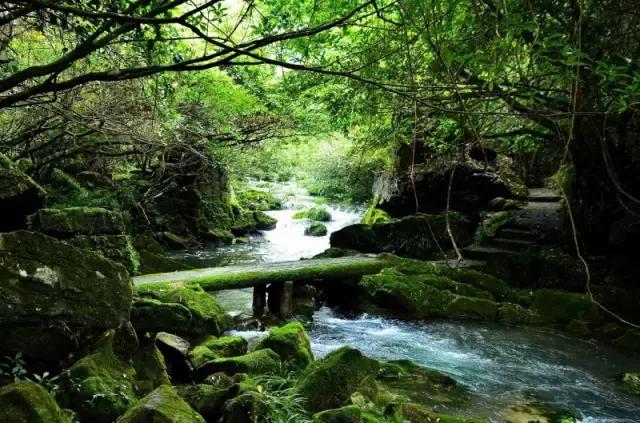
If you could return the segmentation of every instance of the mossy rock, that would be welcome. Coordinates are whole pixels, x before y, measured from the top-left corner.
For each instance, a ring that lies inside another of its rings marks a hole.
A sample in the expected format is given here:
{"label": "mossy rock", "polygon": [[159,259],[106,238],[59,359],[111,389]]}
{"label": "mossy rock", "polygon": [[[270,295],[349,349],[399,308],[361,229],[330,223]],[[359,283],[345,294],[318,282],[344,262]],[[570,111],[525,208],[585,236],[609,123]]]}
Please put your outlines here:
{"label": "mossy rock", "polygon": [[117,421],[117,423],[156,423],[160,422],[173,423],[205,423],[205,419],[188,405],[175,391],[172,387],[166,385],[162,385],[140,400],[123,415]]}
{"label": "mossy rock", "polygon": [[451,237],[447,228],[447,222],[458,245],[465,245],[471,241],[471,222],[459,213],[451,212],[447,214],[418,214],[412,215],[385,223],[368,225],[359,224],[347,226],[331,234],[330,241],[331,246],[346,249],[355,250],[365,253],[390,253],[404,257],[423,259],[431,258],[442,253],[442,249],[446,250],[452,248]]}
{"label": "mossy rock", "polygon": [[275,229],[278,220],[274,218],[261,211],[255,211],[253,214],[256,224],[256,230],[271,230]]}
{"label": "mossy rock", "polygon": [[502,228],[509,224],[514,223],[516,219],[514,211],[498,211],[500,212],[492,213],[487,216],[480,224],[476,230],[474,237],[476,244],[483,244],[495,237]]}
{"label": "mossy rock", "polygon": [[166,230],[163,234],[163,240],[171,249],[178,250],[183,250],[187,249],[187,241],[183,238],[174,233]]}
{"label": "mossy rock", "polygon": [[138,395],[145,395],[161,385],[170,385],[170,381],[164,357],[160,351],[156,346],[153,338],[146,338],[141,341],[140,346],[134,354],[132,360],[133,366],[136,372],[136,391]]}
{"label": "mossy rock", "polygon": [[215,243],[228,245],[233,243],[234,237],[233,233],[227,229],[219,228],[214,229],[209,229],[205,235],[205,239]]}
{"label": "mossy rock", "polygon": [[545,404],[533,403],[525,403],[523,404],[518,404],[508,407],[505,418],[506,423],[528,423],[532,422],[549,423],[578,423],[582,421],[579,414],[566,410],[558,409]]}
{"label": "mossy rock", "polygon": [[280,357],[272,349],[262,349],[239,356],[218,358],[205,363],[197,369],[198,375],[202,378],[214,373],[223,372],[229,375],[233,375],[239,373],[245,373],[251,375],[270,374],[277,373],[281,367]]}
{"label": "mossy rock", "polygon": [[631,394],[640,396],[640,373],[625,373],[622,378],[623,385],[626,391]]}
{"label": "mossy rock", "polygon": [[236,396],[239,391],[239,386],[235,384],[228,387],[219,387],[208,384],[197,384],[193,385],[184,385],[176,387],[177,393],[197,412],[204,417],[207,422],[216,422],[222,413],[222,409],[226,401]]}
{"label": "mossy rock", "polygon": [[318,222],[313,222],[306,228],[305,229],[304,234],[307,236],[321,237],[327,235],[328,231],[327,227],[323,224]]}
{"label": "mossy rock", "polygon": [[255,348],[258,349],[268,348],[274,351],[279,355],[283,362],[299,368],[306,368],[314,359],[311,349],[310,341],[304,326],[299,322],[291,322],[284,326],[271,329],[267,337],[259,341]]}
{"label": "mossy rock", "polygon": [[58,405],[54,399],[42,386],[30,381],[20,381],[0,388],[0,420],[4,423],[71,423],[70,419]]}
{"label": "mossy rock", "polygon": [[245,354],[247,351],[248,343],[244,338],[237,336],[220,337],[208,336],[196,346],[193,350],[189,352],[189,358],[194,367],[197,368],[208,362],[218,358],[238,356]]}
{"label": "mossy rock", "polygon": [[391,218],[386,212],[378,208],[374,205],[371,205],[365,212],[362,218],[360,223],[367,225],[380,224],[390,222]]}
{"label": "mossy rock", "polygon": [[181,263],[159,254],[145,250],[141,250],[139,253],[139,266],[138,273],[143,274],[164,273],[189,269],[189,267]]}
{"label": "mossy rock", "polygon": [[498,320],[503,323],[516,325],[525,324],[531,324],[537,322],[537,315],[533,312],[519,304],[509,303],[502,303],[499,308],[498,313]]}
{"label": "mossy rock", "polygon": [[363,421],[362,411],[359,406],[351,405],[339,408],[323,411],[314,415],[313,418],[314,423],[362,423]]}
{"label": "mossy rock", "polygon": [[497,305],[490,294],[472,286],[456,282],[446,277],[433,274],[427,274],[405,275],[393,269],[383,269],[379,274],[364,276],[361,280],[361,285],[375,305],[389,314],[408,319],[417,320],[438,317],[469,319],[495,320],[497,316]]}
{"label": "mossy rock", "polygon": [[168,303],[152,298],[141,297],[134,300],[131,312],[131,322],[138,333],[142,335],[147,332],[151,333],[165,331],[183,334],[191,332],[191,323],[193,319],[191,311],[182,304],[174,303]]}
{"label": "mossy rock", "polygon": [[329,354],[324,358],[313,363],[304,371],[296,386],[296,390],[306,401],[306,408],[311,412],[318,412],[329,409],[339,408],[347,404],[353,394],[357,391],[372,389],[371,385],[376,385],[375,379],[380,367],[378,362],[362,355],[358,350],[348,347],[343,347]]}
{"label": "mossy rock", "polygon": [[78,344],[83,345],[100,336],[106,330],[119,327],[128,322],[133,294],[131,281],[128,273],[124,267],[93,252],[82,250],[41,234],[25,231],[0,234],[0,330],[3,334],[3,341],[0,345],[0,356],[13,355],[19,351],[28,356],[54,361],[61,359],[68,359],[68,355],[78,350]]}
{"label": "mossy rock", "polygon": [[139,251],[147,251],[154,254],[162,256],[166,255],[166,249],[161,243],[157,241],[155,237],[149,230],[143,233],[134,237],[133,243],[135,248]]}
{"label": "mossy rock", "polygon": [[98,349],[94,352],[75,363],[67,372],[65,382],[71,408],[78,413],[81,419],[98,423],[110,423],[125,412],[137,399],[135,388],[136,373],[133,367],[113,352],[113,334],[107,334],[99,343]]}
{"label": "mossy rock", "polygon": [[236,236],[244,236],[252,232],[259,230],[271,230],[275,228],[277,224],[277,219],[271,217],[261,211],[249,211],[251,212],[244,211],[236,218],[230,231]]}
{"label": "mossy rock", "polygon": [[483,419],[471,418],[449,415],[436,412],[429,408],[419,404],[411,403],[402,403],[389,405],[385,411],[386,416],[393,419],[393,421],[402,421],[412,423],[431,423],[435,422],[442,423],[487,423],[487,421]]}
{"label": "mossy rock", "polygon": [[331,213],[324,207],[315,207],[309,209],[301,210],[295,213],[292,218],[296,220],[303,219],[308,219],[313,221],[322,222],[328,222],[332,220]]}
{"label": "mossy rock", "polygon": [[268,414],[268,407],[263,397],[260,393],[250,391],[242,394],[228,401],[224,404],[222,421],[225,423],[253,423],[265,421]]}
{"label": "mossy rock", "polygon": [[538,321],[542,323],[562,324],[566,324],[576,319],[592,323],[596,323],[601,320],[601,314],[598,305],[591,301],[586,294],[572,293],[560,290],[542,289],[534,292],[531,306],[531,310],[537,314]]}
{"label": "mossy rock", "polygon": [[[191,319],[184,327],[168,328],[164,328],[165,331],[171,331],[181,335],[201,336],[210,335],[214,335],[218,336],[230,327],[231,323],[231,318],[225,312],[213,296],[209,294],[199,287],[181,287],[171,288],[164,286],[157,287],[149,286],[140,286],[138,290],[139,295],[145,298],[151,298],[163,303],[174,304],[178,304],[188,309],[191,315]],[[134,320],[134,326],[138,327]],[[151,314],[150,318],[154,318]]]}
{"label": "mossy rock", "polygon": [[52,235],[62,237],[67,237],[80,234],[85,235],[115,235],[125,233],[125,226],[123,218],[120,213],[97,207],[70,207],[61,209],[40,209],[37,213],[37,226],[40,231]]}
{"label": "mossy rock", "polygon": [[138,253],[133,246],[130,236],[121,234],[122,235],[78,235],[68,240],[67,242],[79,248],[93,251],[98,253],[105,257],[123,265],[132,275],[138,273],[140,266],[140,258]]}
{"label": "mossy rock", "polygon": [[39,178],[48,195],[50,204],[64,202],[71,199],[75,200],[85,198],[89,195],[87,192],[74,177],[57,168],[53,168],[50,172],[46,172],[43,176]]}
{"label": "mossy rock", "polygon": [[267,191],[252,189],[246,189],[242,190],[235,191],[236,198],[240,207],[246,210],[256,210],[263,211],[278,210],[282,209],[282,202],[272,194]]}
{"label": "mossy rock", "polygon": [[47,194],[45,190],[30,177],[16,166],[5,156],[0,153],[0,210],[2,210],[2,219],[0,219],[0,232],[5,231],[11,231],[25,228],[27,224],[27,216],[32,214],[43,204]]}

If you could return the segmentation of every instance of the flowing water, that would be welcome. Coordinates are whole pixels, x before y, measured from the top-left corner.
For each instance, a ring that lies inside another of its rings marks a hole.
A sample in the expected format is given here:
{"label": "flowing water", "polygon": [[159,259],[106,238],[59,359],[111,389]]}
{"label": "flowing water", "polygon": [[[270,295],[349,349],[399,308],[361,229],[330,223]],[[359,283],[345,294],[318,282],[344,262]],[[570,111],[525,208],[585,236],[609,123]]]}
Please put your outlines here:
{"label": "flowing water", "polygon": [[[547,330],[535,328],[516,328],[486,323],[442,321],[412,323],[364,315],[357,318],[346,318],[325,307],[315,313],[313,322],[308,327],[314,353],[318,358],[344,345],[356,347],[370,357],[380,359],[409,359],[418,363],[447,373],[468,387],[473,393],[471,405],[462,410],[451,410],[471,416],[485,417],[493,422],[503,422],[505,407],[522,402],[538,401],[579,412],[584,423],[640,423],[640,400],[622,393],[615,385],[615,378],[624,372],[640,370],[640,357],[627,356],[598,343],[580,340]],[[249,245],[236,245],[181,257],[198,266],[293,260],[314,255],[329,247],[328,237],[304,237],[303,232],[308,222],[291,220],[293,209],[313,204],[313,199],[298,191],[285,210],[267,212],[279,220],[276,229],[254,237]],[[219,302],[232,314],[250,313],[251,292],[246,289],[218,293]],[[327,225],[330,232],[359,220],[359,213],[329,206],[335,220]],[[258,332],[239,332],[250,340],[265,335]]]}

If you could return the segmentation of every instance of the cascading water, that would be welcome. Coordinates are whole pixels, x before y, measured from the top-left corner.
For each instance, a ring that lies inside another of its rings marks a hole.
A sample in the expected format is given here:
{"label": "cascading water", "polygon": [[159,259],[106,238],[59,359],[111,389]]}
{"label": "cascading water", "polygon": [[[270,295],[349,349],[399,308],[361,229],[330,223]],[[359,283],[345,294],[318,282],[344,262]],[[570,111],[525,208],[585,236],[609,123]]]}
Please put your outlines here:
{"label": "cascading water", "polygon": [[[597,343],[578,340],[553,332],[535,328],[506,327],[498,324],[442,321],[412,323],[364,315],[353,319],[340,316],[325,307],[314,314],[314,320],[308,327],[314,353],[318,358],[344,345],[351,345],[370,357],[380,359],[406,359],[448,373],[473,391],[473,402],[458,413],[466,415],[484,417],[493,422],[503,422],[505,408],[510,405],[534,400],[576,411],[581,415],[584,423],[640,423],[640,400],[626,395],[616,388],[614,379],[623,372],[640,369],[640,358],[627,356]],[[298,189],[284,210],[267,212],[278,220],[277,228],[253,238],[251,244],[231,246],[185,255],[180,258],[199,266],[212,266],[243,263],[287,261],[315,255],[329,247],[329,237],[309,237],[302,234],[308,222],[291,219],[296,209],[313,205],[315,200]],[[232,314],[251,313],[251,290],[236,290],[218,293],[221,304]],[[330,233],[359,220],[361,213],[327,205],[334,219],[326,225]],[[235,332],[250,339],[265,335],[258,332]],[[292,191],[291,185],[280,189]]]}

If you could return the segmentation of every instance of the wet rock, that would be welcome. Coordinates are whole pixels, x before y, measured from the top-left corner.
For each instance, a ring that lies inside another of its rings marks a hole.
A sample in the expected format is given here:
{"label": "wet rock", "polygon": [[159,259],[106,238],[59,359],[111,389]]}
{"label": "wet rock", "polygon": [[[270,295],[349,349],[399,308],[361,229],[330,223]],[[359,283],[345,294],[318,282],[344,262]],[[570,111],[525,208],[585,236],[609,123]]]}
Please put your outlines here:
{"label": "wet rock", "polygon": [[190,267],[164,256],[145,250],[139,251],[139,273],[143,274],[164,273],[182,270],[186,270]]}
{"label": "wet rock", "polygon": [[128,322],[133,292],[130,278],[124,267],[95,253],[81,250],[43,235],[26,231],[0,234],[0,329],[4,337],[0,345],[0,356],[22,352],[27,356],[53,361],[68,358],[69,354],[101,335],[106,330],[119,327]]}
{"label": "wet rock", "polygon": [[245,236],[250,233],[259,230],[271,230],[275,228],[277,223],[277,219],[271,217],[261,211],[244,211],[234,222],[231,231],[235,236],[240,237]]}
{"label": "wet rock", "polygon": [[170,231],[164,231],[163,234],[163,240],[171,249],[178,250],[184,250],[188,248],[187,245],[188,241]]}
{"label": "wet rock", "polygon": [[634,395],[640,395],[640,373],[625,373],[622,378],[622,381],[626,391]]}
{"label": "wet rock", "polygon": [[168,373],[171,379],[174,383],[181,382],[186,382],[192,380],[193,369],[190,362],[187,357],[188,353],[190,349],[190,345],[188,341],[175,335],[164,332],[160,332],[156,336],[155,342],[165,361]]}
{"label": "wet rock", "polygon": [[103,208],[91,207],[72,207],[63,209],[42,209],[38,210],[34,224],[36,228],[40,231],[53,236],[62,238],[81,234],[85,235],[102,234],[116,235],[125,233],[125,225],[121,214],[117,212],[107,210]]}
{"label": "wet rock", "polygon": [[156,388],[162,385],[171,385],[165,360],[163,355],[155,344],[154,339],[150,337],[141,339],[140,346],[133,355],[132,363],[136,373],[136,391],[138,395],[146,395]]}
{"label": "wet rock", "polygon": [[315,362],[306,369],[297,383],[296,389],[299,394],[306,399],[306,407],[311,412],[318,412],[329,409],[339,408],[347,404],[353,394],[374,383],[380,366],[378,362],[364,356],[357,350],[347,347],[343,347],[329,354],[324,358]]}
{"label": "wet rock", "polygon": [[229,375],[233,375],[239,373],[245,373],[251,375],[274,373],[280,369],[281,364],[280,357],[272,349],[262,349],[240,356],[219,358],[207,362],[198,368],[197,372],[199,379],[203,379],[208,375],[219,372],[223,372]]}
{"label": "wet rock", "polygon": [[260,393],[248,391],[228,401],[224,404],[222,422],[225,423],[252,423],[260,421],[264,421],[268,413],[268,407]]}
{"label": "wet rock", "polygon": [[[406,257],[425,259],[441,253],[441,249],[447,250],[452,248],[451,238],[447,229],[447,217],[443,215],[416,214],[382,224],[368,225],[359,224],[348,226],[331,234],[330,241],[332,247],[355,250],[365,253],[390,253]],[[466,245],[471,241],[472,229],[469,221],[461,215],[456,213],[450,213],[448,219],[452,234],[458,246]]]}
{"label": "wet rock", "polygon": [[[218,336],[230,327],[232,320],[225,312],[213,296],[198,287],[178,287],[154,286],[144,285],[138,287],[138,293],[142,298],[155,300],[165,304],[172,304],[168,307],[163,306],[165,313],[163,317],[167,318],[166,324],[172,322],[176,325],[164,327],[164,331],[170,331],[179,335],[190,336],[199,336],[214,335]],[[143,307],[138,311],[138,304],[134,305],[134,317],[132,321],[137,330],[150,330],[154,326],[153,319],[157,318],[153,309],[159,304],[155,302],[146,302],[139,305]],[[189,311],[192,318],[181,327],[180,323],[185,316],[184,309],[178,309],[175,304],[181,305]],[[161,324],[155,324],[156,327],[163,328]]]}
{"label": "wet rock", "polygon": [[140,400],[123,415],[117,421],[117,423],[149,423],[160,422],[183,423],[205,423],[205,419],[188,405],[175,391],[172,387],[166,385],[162,385]]}
{"label": "wet rock", "polygon": [[299,368],[306,368],[314,359],[311,349],[309,338],[303,326],[300,322],[292,322],[284,326],[269,330],[269,335],[258,342],[255,347],[256,350],[268,348],[276,352],[284,363],[290,364]]}
{"label": "wet rock", "polygon": [[71,419],[66,414],[58,405],[51,395],[41,386],[30,381],[21,381],[0,388],[0,421],[7,423],[71,423]]}
{"label": "wet rock", "polygon": [[130,236],[126,235],[79,235],[68,240],[68,243],[82,249],[94,251],[105,257],[123,265],[128,270],[130,274],[134,274],[138,272],[140,265],[140,260],[139,255],[133,246]]}
{"label": "wet rock", "polygon": [[578,423],[581,421],[580,416],[575,413],[565,410],[556,409],[550,406],[543,404],[534,403],[530,404],[517,404],[509,407],[504,421],[512,423],[546,422],[551,423]]}
{"label": "wet rock", "polygon": [[33,214],[37,209],[41,207],[46,196],[44,189],[12,163],[6,156],[0,154],[0,210],[2,210],[2,217],[0,220],[0,232],[27,228],[27,216]]}
{"label": "wet rock", "polygon": [[543,323],[566,324],[575,319],[592,323],[596,323],[601,320],[600,308],[584,294],[572,293],[564,291],[547,289],[542,289],[534,292],[531,306],[531,310],[536,313],[538,322]]}
{"label": "wet rock", "polygon": [[156,299],[155,298],[136,298],[133,304],[131,314],[131,322],[138,333],[142,335],[148,332],[154,333],[166,330],[172,332],[181,334],[190,332],[189,328],[193,318],[190,310],[186,307],[177,303],[166,303]]}
{"label": "wet rock", "polygon": [[321,237],[327,235],[328,231],[325,225],[321,224],[323,223],[314,222],[309,226],[305,229],[304,234],[307,236]]}

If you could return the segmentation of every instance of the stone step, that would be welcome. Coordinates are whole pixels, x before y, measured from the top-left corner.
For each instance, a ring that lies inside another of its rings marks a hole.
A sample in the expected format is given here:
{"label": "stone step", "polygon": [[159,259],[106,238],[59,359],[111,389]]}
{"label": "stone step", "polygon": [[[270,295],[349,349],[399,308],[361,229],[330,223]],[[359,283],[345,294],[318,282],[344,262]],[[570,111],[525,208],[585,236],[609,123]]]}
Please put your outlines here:
{"label": "stone step", "polygon": [[551,189],[547,188],[539,188],[535,189],[530,189],[528,199],[531,202],[547,202],[552,203],[561,201],[561,196],[555,191]]}
{"label": "stone step", "polygon": [[538,234],[532,231],[524,229],[517,229],[501,228],[498,232],[498,237],[501,238],[528,241],[536,241],[538,238]]}
{"label": "stone step", "polygon": [[489,241],[489,246],[510,250],[514,250],[518,251],[535,245],[535,243],[531,241],[525,240],[506,238],[494,238]]}
{"label": "stone step", "polygon": [[506,249],[487,246],[470,246],[463,249],[463,255],[468,259],[480,261],[491,261],[495,260],[497,256],[510,257],[514,258],[520,254],[516,251]]}

